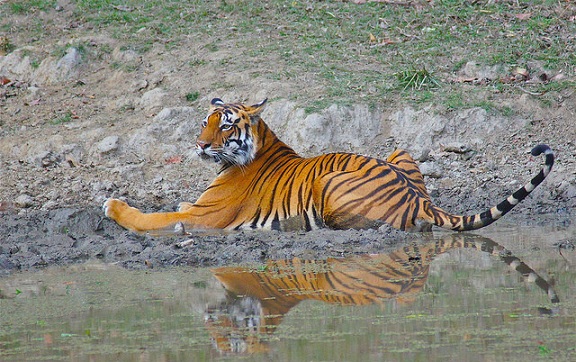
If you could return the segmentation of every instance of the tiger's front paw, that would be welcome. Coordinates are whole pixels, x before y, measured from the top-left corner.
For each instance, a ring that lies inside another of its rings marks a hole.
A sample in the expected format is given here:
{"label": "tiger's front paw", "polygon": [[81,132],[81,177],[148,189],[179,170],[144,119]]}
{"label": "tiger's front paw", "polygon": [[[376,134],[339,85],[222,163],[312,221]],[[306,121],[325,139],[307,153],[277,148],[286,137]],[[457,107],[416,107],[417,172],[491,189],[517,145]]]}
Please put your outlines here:
{"label": "tiger's front paw", "polygon": [[102,207],[104,212],[106,216],[114,220],[118,220],[123,210],[127,209],[129,206],[124,202],[118,199],[109,198],[111,199],[106,200]]}

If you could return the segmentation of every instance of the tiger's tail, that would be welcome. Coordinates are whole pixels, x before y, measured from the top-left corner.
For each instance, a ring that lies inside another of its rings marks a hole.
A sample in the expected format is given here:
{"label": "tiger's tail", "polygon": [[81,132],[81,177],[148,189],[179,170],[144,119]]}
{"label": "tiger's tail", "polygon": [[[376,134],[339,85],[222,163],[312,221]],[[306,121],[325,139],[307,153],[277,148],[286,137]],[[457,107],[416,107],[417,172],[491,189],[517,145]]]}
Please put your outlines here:
{"label": "tiger's tail", "polygon": [[529,195],[538,185],[540,185],[550,172],[554,163],[554,154],[550,147],[544,144],[539,144],[530,151],[533,156],[544,154],[545,158],[545,162],[544,166],[537,175],[533,177],[530,181],[497,205],[483,212],[474,215],[466,216],[451,215],[439,208],[432,207],[432,212],[434,220],[433,224],[440,227],[457,231],[464,231],[475,230],[489,225],[506,214]]}

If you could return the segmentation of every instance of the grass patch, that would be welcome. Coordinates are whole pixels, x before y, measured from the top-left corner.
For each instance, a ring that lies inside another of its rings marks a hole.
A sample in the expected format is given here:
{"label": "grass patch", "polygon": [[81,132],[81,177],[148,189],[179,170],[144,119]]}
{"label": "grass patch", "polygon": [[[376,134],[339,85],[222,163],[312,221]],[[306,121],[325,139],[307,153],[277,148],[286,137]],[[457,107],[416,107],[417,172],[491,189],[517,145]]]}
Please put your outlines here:
{"label": "grass patch", "polygon": [[185,95],[185,99],[189,102],[193,102],[197,100],[199,97],[200,93],[197,91],[194,91],[190,92]]}
{"label": "grass patch", "polygon": [[57,117],[50,121],[50,123],[54,125],[58,125],[70,122],[73,118],[73,114],[74,115],[71,111],[68,111],[63,114]]}
{"label": "grass patch", "polygon": [[39,11],[47,11],[54,8],[57,2],[53,0],[20,0],[18,1],[9,1],[8,4],[10,11],[14,14],[21,15],[30,14]]}
{"label": "grass patch", "polygon": [[402,71],[395,74],[395,75],[399,82],[401,87],[405,90],[409,89],[416,90],[436,88],[439,88],[440,86],[439,82],[424,68],[418,69],[413,68],[413,69]]}

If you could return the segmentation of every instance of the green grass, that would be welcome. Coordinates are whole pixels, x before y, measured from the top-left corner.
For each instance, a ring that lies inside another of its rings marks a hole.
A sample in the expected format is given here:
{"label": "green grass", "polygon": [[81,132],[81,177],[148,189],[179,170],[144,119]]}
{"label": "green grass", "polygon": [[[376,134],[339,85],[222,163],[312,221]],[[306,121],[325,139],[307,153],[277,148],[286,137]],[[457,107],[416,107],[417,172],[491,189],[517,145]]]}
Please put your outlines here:
{"label": "green grass", "polygon": [[68,111],[63,114],[51,120],[50,123],[54,125],[59,125],[61,124],[70,122],[72,120],[73,114],[71,111]]}
{"label": "green grass", "polygon": [[7,5],[12,13],[20,15],[25,14],[29,14],[34,13],[38,11],[47,11],[54,8],[56,4],[56,0],[20,0],[18,1],[9,1]]}
{"label": "green grass", "polygon": [[[572,34],[576,34],[576,24],[558,1],[534,0],[528,6],[522,2],[474,2],[462,0],[440,0],[420,8],[372,2],[360,5],[349,2],[293,1],[272,0],[267,2],[241,0],[211,1],[147,0],[71,0],[74,7],[72,18],[83,25],[75,31],[90,34],[103,31],[144,55],[156,44],[163,44],[168,49],[178,48],[191,38],[203,45],[194,59],[189,60],[190,66],[196,68],[212,66],[210,58],[216,52],[229,51],[228,55],[218,60],[217,67],[230,72],[248,71],[263,80],[302,83],[302,91],[292,92],[291,97],[310,110],[332,103],[347,104],[362,102],[372,105],[391,98],[401,102],[432,102],[452,109],[493,101],[486,98],[486,89],[495,86],[462,84],[449,87],[445,85],[458,78],[460,72],[470,60],[484,66],[501,65],[506,69],[529,65],[544,69],[551,74],[564,73],[565,79],[545,84],[525,85],[534,93],[556,92],[573,87],[576,65],[576,46]],[[44,11],[54,11],[55,1],[30,0],[0,4],[1,13],[28,14]],[[41,43],[44,39],[38,26],[26,30],[6,16],[0,23],[0,27]],[[500,82],[496,86],[501,94],[522,93],[514,84]],[[214,87],[224,84],[235,87],[222,79],[214,79]],[[309,93],[307,88],[324,89],[322,93]],[[463,94],[460,98],[452,92]]]}
{"label": "green grass", "polygon": [[420,90],[428,88],[429,89],[439,88],[440,86],[439,82],[424,68],[417,69],[412,67],[411,69],[402,71],[395,74],[403,90],[411,89],[412,90]]}
{"label": "green grass", "polygon": [[197,91],[193,91],[186,94],[185,97],[188,102],[192,102],[196,101],[199,97],[200,93]]}

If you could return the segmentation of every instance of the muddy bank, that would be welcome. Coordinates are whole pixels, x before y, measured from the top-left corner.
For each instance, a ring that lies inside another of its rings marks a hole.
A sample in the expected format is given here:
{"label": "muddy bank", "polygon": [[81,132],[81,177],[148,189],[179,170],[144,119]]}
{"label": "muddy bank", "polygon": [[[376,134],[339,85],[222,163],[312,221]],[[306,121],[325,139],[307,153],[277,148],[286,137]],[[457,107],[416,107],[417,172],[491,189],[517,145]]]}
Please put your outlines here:
{"label": "muddy bank", "polygon": [[380,251],[416,236],[387,228],[362,231],[342,231],[322,230],[308,233],[252,232],[199,232],[188,236],[155,237],[127,232],[102,215],[100,208],[82,209],[67,208],[48,211],[31,211],[25,215],[3,214],[3,227],[0,233],[0,274],[7,274],[17,270],[32,270],[49,266],[82,263],[91,259],[97,259],[107,263],[114,263],[129,268],[156,268],[181,265],[196,266],[211,266],[237,263],[262,262],[266,260],[297,257],[308,258],[336,257],[358,253],[372,253]]}
{"label": "muddy bank", "polygon": [[[130,269],[159,269],[170,266],[217,266],[241,263],[260,263],[270,259],[281,259],[297,257],[307,259],[322,259],[368,253],[382,253],[414,240],[433,237],[445,231],[437,231],[433,234],[406,233],[387,227],[382,227],[378,230],[353,230],[337,231],[328,229],[306,232],[245,231],[239,232],[197,232],[190,235],[153,237],[148,235],[140,235],[125,231],[103,215],[99,208],[66,208],[48,211],[32,210],[23,215],[3,213],[2,218],[3,227],[0,231],[0,276],[23,270],[35,270],[54,265],[78,264],[91,260],[99,260],[103,262],[117,264]],[[540,214],[528,215],[527,211],[514,213],[497,222],[502,225],[567,225],[572,223],[573,215],[563,211],[545,215]]]}

